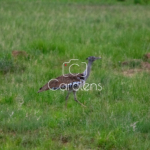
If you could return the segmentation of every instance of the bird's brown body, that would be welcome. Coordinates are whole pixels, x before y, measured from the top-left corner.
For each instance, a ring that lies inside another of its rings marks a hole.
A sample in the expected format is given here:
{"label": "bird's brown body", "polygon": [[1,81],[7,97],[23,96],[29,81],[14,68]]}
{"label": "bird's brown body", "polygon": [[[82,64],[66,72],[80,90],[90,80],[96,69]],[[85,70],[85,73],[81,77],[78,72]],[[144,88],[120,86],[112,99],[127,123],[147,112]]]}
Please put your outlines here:
{"label": "bird's brown body", "polygon": [[[39,89],[38,93],[44,91],[51,89],[53,90],[62,89],[71,90],[71,86],[70,87],[69,89],[69,84],[70,86],[72,82],[73,83],[77,83],[82,82],[83,79],[84,81],[84,75],[82,74],[65,74],[67,75],[57,77],[57,78],[51,80],[42,87]],[[64,87],[64,86],[68,86],[68,87]]]}

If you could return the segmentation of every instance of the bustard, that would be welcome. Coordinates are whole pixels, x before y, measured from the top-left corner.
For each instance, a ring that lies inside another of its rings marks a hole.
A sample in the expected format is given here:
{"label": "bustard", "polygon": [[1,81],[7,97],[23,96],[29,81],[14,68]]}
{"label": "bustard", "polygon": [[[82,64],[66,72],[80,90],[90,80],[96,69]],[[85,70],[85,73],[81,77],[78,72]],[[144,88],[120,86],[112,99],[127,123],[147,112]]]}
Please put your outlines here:
{"label": "bustard", "polygon": [[86,106],[79,102],[76,97],[76,91],[81,87],[82,87],[89,76],[91,70],[91,66],[94,61],[98,59],[101,59],[101,57],[97,57],[91,56],[85,59],[88,60],[88,64],[87,67],[83,73],[77,74],[68,74],[61,76],[58,77],[52,80],[51,80],[42,87],[39,89],[38,93],[41,92],[51,89],[54,90],[60,89],[64,89],[68,91],[68,93],[66,97],[66,107],[67,105],[67,101],[70,93],[73,92],[74,96],[74,100],[80,104],[81,105],[85,107],[86,107]]}

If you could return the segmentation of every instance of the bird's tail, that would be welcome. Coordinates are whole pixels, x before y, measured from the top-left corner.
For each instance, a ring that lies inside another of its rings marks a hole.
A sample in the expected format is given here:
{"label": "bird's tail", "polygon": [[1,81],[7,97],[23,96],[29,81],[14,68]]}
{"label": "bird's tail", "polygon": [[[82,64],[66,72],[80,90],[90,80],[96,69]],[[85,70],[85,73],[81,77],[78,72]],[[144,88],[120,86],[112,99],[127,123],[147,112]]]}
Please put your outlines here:
{"label": "bird's tail", "polygon": [[48,83],[46,84],[42,87],[39,89],[38,93],[48,90],[49,90]]}

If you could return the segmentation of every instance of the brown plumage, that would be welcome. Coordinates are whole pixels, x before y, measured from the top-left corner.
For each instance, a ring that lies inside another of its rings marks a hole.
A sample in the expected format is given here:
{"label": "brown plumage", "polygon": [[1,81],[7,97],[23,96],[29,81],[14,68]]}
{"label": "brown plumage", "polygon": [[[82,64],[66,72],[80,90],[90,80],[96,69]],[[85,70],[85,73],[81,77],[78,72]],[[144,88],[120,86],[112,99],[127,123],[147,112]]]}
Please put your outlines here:
{"label": "brown plumage", "polygon": [[42,87],[39,89],[38,93],[48,90],[54,88],[52,89],[56,88],[60,88],[59,87],[61,88],[63,85],[72,83],[77,82],[79,82],[84,79],[84,75],[82,74],[65,74],[67,75],[57,77],[57,78],[51,80]]}

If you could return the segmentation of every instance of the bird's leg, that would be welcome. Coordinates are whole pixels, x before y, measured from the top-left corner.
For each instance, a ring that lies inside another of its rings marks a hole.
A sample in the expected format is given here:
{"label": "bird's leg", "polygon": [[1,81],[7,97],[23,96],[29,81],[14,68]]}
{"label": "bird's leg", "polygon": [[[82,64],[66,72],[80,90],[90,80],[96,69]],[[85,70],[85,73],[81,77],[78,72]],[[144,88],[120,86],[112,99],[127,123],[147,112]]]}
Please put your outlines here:
{"label": "bird's leg", "polygon": [[85,107],[86,107],[86,106],[79,102],[76,97],[76,91],[73,91],[74,96],[74,100],[80,104],[81,105]]}
{"label": "bird's leg", "polygon": [[68,91],[68,93],[66,97],[66,104],[65,104],[67,108],[67,103],[69,95],[70,95],[70,91]]}

